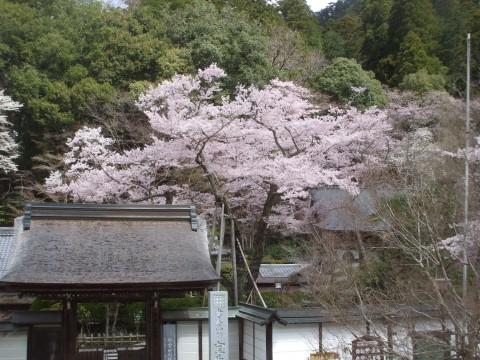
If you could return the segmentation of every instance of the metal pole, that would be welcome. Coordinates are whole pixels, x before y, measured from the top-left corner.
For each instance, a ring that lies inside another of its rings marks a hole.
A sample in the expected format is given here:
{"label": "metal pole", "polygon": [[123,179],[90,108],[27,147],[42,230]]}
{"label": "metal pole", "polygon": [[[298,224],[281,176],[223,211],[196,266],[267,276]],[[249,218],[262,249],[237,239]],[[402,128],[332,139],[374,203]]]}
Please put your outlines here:
{"label": "metal pole", "polygon": [[463,291],[464,307],[467,295],[467,273],[468,269],[467,262],[468,264],[467,247],[468,219],[469,202],[469,148],[470,126],[470,51],[470,32],[467,35],[467,63],[466,86],[466,110],[465,149],[465,187],[464,210],[464,228],[463,251]]}

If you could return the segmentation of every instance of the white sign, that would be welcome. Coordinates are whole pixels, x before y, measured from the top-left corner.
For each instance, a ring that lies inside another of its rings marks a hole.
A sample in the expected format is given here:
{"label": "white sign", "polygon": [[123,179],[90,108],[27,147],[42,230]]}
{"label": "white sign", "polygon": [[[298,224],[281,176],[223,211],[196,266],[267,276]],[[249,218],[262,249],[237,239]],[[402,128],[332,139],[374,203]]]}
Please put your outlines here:
{"label": "white sign", "polygon": [[210,352],[210,360],[228,360],[228,293],[225,291],[211,291],[209,294],[209,330]]}

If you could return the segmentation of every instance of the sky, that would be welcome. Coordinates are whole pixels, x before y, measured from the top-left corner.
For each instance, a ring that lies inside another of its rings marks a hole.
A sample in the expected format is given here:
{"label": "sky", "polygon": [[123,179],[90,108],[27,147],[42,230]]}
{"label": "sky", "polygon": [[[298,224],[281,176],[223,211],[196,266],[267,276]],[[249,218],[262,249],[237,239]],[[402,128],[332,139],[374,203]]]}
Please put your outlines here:
{"label": "sky", "polygon": [[326,7],[329,3],[334,2],[336,1],[334,0],[307,0],[308,5],[309,5],[312,10],[312,11],[316,12]]}

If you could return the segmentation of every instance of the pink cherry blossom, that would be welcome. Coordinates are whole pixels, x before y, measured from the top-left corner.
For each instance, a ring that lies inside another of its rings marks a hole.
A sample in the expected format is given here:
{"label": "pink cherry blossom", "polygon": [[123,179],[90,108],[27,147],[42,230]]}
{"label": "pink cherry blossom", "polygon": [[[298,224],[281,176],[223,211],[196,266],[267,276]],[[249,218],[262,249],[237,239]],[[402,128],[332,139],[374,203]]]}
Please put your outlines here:
{"label": "pink cherry blossom", "polygon": [[[220,82],[226,75],[224,71],[213,65],[193,76],[179,75],[152,88],[139,98],[137,105],[147,115],[153,130],[151,143],[128,151],[116,151],[113,140],[103,136],[100,129],[82,128],[67,142],[70,150],[65,156],[66,171],[52,173],[45,183],[51,192],[67,195],[71,200],[83,202],[164,203],[169,199],[175,203],[196,203],[205,211],[220,200],[227,203],[229,209],[246,228],[259,221],[294,226],[298,222],[295,218],[299,203],[306,199],[309,189],[324,185],[337,185],[353,194],[357,192],[363,172],[374,167],[382,166],[392,142],[389,133],[391,126],[386,112],[376,108],[360,111],[354,108],[344,109],[332,108],[327,115],[320,115],[321,110],[312,103],[310,91],[290,82],[275,80],[265,87],[238,87],[234,97],[226,97]],[[205,185],[199,186],[189,174],[199,170],[203,173]],[[271,211],[266,211],[266,203],[274,194],[276,198]]]}

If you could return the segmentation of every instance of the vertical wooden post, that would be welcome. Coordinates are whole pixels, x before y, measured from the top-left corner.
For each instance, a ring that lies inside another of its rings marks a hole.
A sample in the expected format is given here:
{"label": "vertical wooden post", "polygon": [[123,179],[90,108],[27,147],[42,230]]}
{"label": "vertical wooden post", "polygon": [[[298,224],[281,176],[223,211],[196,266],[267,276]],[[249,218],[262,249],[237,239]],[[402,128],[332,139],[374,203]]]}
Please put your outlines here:
{"label": "vertical wooden post", "polygon": [[269,322],[266,326],[266,360],[273,360],[273,326],[272,322]]}
{"label": "vertical wooden post", "polygon": [[62,359],[74,360],[77,359],[76,345],[77,335],[77,303],[68,297],[63,300],[62,319]]}
{"label": "vertical wooden post", "polygon": [[318,347],[319,351],[323,351],[323,324],[320,322],[319,321],[318,328],[318,336],[319,345]]}
{"label": "vertical wooden post", "polygon": [[[218,256],[216,266],[216,272],[219,277],[221,274],[221,264],[222,260],[223,246],[225,231],[225,219],[224,208],[224,204],[222,204],[221,213],[220,234],[218,252]],[[217,291],[219,291],[220,287],[220,282],[218,282],[217,285]]]}
{"label": "vertical wooden post", "polygon": [[147,360],[161,360],[162,354],[162,326],[160,309],[158,295],[155,293],[151,298],[146,301],[146,334]]}
{"label": "vertical wooden post", "polygon": [[387,342],[388,352],[387,357],[388,359],[392,359],[393,349],[393,326],[391,321],[388,321],[387,328]]}
{"label": "vertical wooden post", "polygon": [[198,358],[199,360],[203,360],[203,324],[202,320],[199,320],[198,323],[198,350],[199,356]]}
{"label": "vertical wooden post", "polygon": [[242,318],[238,318],[239,342],[239,357],[240,359],[244,359],[244,321]]}
{"label": "vertical wooden post", "polygon": [[237,275],[236,254],[236,246],[235,239],[236,241],[235,230],[235,226],[234,219],[232,216],[231,221],[231,259],[232,263],[233,281],[233,300],[234,306],[238,306],[238,280]]}

